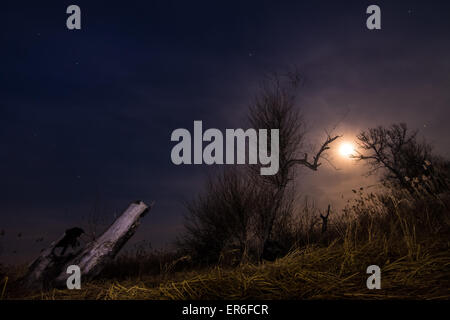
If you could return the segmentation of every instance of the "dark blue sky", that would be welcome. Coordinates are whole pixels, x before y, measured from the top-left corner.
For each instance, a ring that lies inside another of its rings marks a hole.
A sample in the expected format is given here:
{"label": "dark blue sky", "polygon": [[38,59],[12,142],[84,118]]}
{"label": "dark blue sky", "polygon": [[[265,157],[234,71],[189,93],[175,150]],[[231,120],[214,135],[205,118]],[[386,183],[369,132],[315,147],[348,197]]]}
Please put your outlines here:
{"label": "dark blue sky", "polygon": [[[194,120],[203,120],[204,127],[232,128],[239,127],[265,73],[284,70],[293,65],[298,66],[306,80],[299,99],[310,128],[310,143],[318,143],[324,130],[331,127],[347,113],[337,130],[349,141],[358,131],[374,125],[405,121],[417,128],[445,155],[449,155],[449,130],[446,121],[450,115],[450,3],[442,1],[283,1],[58,1],[24,2],[2,1],[0,15],[0,228],[7,233],[0,241],[0,261],[24,261],[68,227],[85,224],[90,213],[97,206],[108,223],[132,200],[157,201],[154,210],[146,217],[134,240],[148,239],[157,247],[169,242],[179,233],[184,210],[181,202],[196,196],[206,176],[206,167],[174,166],[170,160],[170,134],[174,129],[183,127],[191,130]],[[307,172],[301,181],[303,193],[316,197],[318,202],[331,202],[357,184],[367,182],[361,177],[362,169],[335,160],[344,170],[336,172],[327,167],[315,176]],[[379,4],[382,11],[382,31],[369,31],[365,26],[367,5]],[[81,7],[83,29],[70,32],[66,27],[66,9],[72,3]],[[45,237],[45,243],[34,243],[41,236]]]}

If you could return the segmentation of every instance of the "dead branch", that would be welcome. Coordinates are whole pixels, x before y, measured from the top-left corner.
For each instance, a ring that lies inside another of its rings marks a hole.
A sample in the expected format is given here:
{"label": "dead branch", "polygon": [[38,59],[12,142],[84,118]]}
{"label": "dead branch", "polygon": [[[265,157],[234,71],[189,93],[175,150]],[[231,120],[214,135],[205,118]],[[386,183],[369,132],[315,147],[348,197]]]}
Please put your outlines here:
{"label": "dead branch", "polygon": [[303,159],[292,159],[288,161],[288,165],[300,164],[305,166],[312,170],[317,171],[318,167],[322,164],[319,161],[323,154],[325,152],[330,149],[330,144],[342,136],[339,135],[332,137],[328,135],[326,141],[324,142],[319,150],[313,158],[313,161],[311,162],[308,161],[308,155],[306,152]]}

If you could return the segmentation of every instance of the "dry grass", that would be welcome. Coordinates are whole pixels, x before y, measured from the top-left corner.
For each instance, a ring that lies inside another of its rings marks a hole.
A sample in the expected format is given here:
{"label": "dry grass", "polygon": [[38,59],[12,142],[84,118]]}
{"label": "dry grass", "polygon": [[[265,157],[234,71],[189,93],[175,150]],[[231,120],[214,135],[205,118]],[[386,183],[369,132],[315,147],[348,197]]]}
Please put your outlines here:
{"label": "dry grass", "polygon": [[[84,285],[82,290],[54,290],[26,296],[27,299],[192,299],[344,299],[450,299],[450,252],[430,253],[423,249],[413,258],[407,254],[394,260],[389,257],[389,251],[382,240],[372,241],[362,246],[356,246],[347,240],[341,243],[334,242],[326,248],[309,247],[296,250],[272,263],[265,263],[258,265],[247,264],[233,269],[224,269],[217,267],[199,272],[183,272],[175,274],[172,280],[166,280],[158,285],[152,285],[153,278],[132,279],[121,281],[95,281]],[[372,264],[380,265],[382,272],[382,290],[367,290],[366,285],[366,267]]]}
{"label": "dry grass", "polygon": [[[225,299],[235,300],[252,299],[437,299],[450,299],[450,254],[448,200],[444,197],[420,197],[416,195],[390,194],[380,197],[360,192],[360,196],[349,207],[336,229],[337,237],[324,239],[316,244],[294,249],[286,256],[275,261],[256,264],[247,263],[233,268],[212,267],[200,270],[176,272],[171,268],[161,271],[156,275],[135,274],[130,278],[105,278],[82,284],[82,290],[54,290],[43,292],[21,294],[8,289],[10,283],[0,282],[1,298],[16,299],[164,299],[168,300]],[[376,264],[381,268],[381,290],[370,290],[366,288],[367,266]]]}

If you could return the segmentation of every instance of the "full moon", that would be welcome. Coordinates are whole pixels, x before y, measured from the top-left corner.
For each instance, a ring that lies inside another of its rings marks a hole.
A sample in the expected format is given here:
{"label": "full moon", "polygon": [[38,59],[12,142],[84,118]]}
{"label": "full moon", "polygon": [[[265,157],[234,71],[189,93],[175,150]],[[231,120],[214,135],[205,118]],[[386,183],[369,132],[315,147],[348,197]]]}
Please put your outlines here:
{"label": "full moon", "polygon": [[354,154],[354,148],[352,144],[350,143],[346,143],[342,144],[339,150],[341,155],[345,157],[349,157]]}

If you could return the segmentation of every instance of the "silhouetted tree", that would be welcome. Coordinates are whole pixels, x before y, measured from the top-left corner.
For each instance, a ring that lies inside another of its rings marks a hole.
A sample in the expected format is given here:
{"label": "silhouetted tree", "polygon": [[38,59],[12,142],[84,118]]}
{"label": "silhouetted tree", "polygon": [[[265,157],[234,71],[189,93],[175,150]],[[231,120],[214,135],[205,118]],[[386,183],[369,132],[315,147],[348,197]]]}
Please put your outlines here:
{"label": "silhouetted tree", "polygon": [[178,246],[193,255],[194,260],[207,263],[216,262],[223,249],[237,246],[242,254],[245,254],[247,242],[251,230],[250,226],[257,207],[259,194],[257,186],[250,184],[243,169],[233,166],[208,179],[205,192],[186,204],[188,212],[185,218],[185,225],[186,231],[183,237],[178,240]]}
{"label": "silhouetted tree", "polygon": [[447,187],[446,177],[448,173],[448,163],[440,157],[433,154],[431,145],[424,141],[419,143],[418,138],[418,131],[409,131],[406,124],[400,123],[387,127],[379,126],[362,132],[357,136],[359,149],[362,151],[352,157],[357,160],[366,162],[370,168],[369,175],[382,171],[382,182],[387,182],[411,191],[412,189],[411,180],[420,178],[431,179],[437,188],[441,189]]}
{"label": "silhouetted tree", "polygon": [[[277,237],[282,233],[289,216],[293,212],[292,207],[294,191],[292,181],[295,177],[295,166],[300,165],[312,170],[317,170],[331,143],[340,137],[328,135],[310,161],[307,153],[302,152],[305,140],[305,123],[301,114],[295,105],[300,79],[298,73],[294,72],[283,76],[273,75],[262,85],[262,89],[249,110],[248,119],[249,126],[256,129],[279,129],[279,170],[277,174],[263,176],[259,173],[261,165],[249,165],[241,168],[233,167],[210,179],[208,183],[206,192],[187,204],[188,214],[185,218],[186,233],[178,242],[179,247],[187,250],[202,260],[214,261],[225,247],[231,243],[237,243],[243,256],[247,254],[249,240],[257,238],[255,252],[259,259],[265,253],[269,256],[274,257],[271,247],[279,251],[280,246],[276,242]],[[268,146],[272,145],[269,136]]]}
{"label": "silhouetted tree", "polygon": [[292,203],[292,190],[293,186],[290,182],[294,179],[296,173],[295,166],[300,165],[314,171],[318,169],[321,164],[320,160],[324,157],[331,144],[341,136],[331,136],[329,133],[310,161],[307,153],[303,151],[305,143],[306,129],[304,118],[296,105],[297,96],[301,82],[301,78],[297,70],[284,75],[273,74],[263,84],[261,92],[256,98],[254,104],[250,107],[248,119],[251,127],[261,129],[279,128],[279,170],[277,174],[272,176],[262,176],[258,174],[260,166],[250,166],[254,183],[258,185],[264,185],[266,192],[265,202],[261,209],[257,211],[258,216],[255,221],[263,250],[277,237],[273,233],[275,224],[283,220],[285,215],[291,213],[290,207]]}

